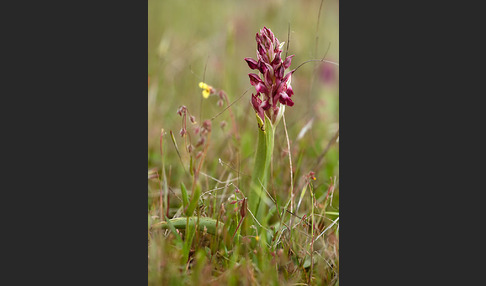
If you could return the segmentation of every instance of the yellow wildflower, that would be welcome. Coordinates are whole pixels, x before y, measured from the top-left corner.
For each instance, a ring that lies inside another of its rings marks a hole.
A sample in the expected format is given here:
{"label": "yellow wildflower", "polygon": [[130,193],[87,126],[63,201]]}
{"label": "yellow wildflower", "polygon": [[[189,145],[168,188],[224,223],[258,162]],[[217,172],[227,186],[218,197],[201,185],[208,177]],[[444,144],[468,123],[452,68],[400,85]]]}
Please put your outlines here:
{"label": "yellow wildflower", "polygon": [[202,93],[202,94],[204,98],[208,98],[211,93],[213,88],[209,85],[203,82],[201,82],[200,81],[199,86],[202,90],[203,88]]}

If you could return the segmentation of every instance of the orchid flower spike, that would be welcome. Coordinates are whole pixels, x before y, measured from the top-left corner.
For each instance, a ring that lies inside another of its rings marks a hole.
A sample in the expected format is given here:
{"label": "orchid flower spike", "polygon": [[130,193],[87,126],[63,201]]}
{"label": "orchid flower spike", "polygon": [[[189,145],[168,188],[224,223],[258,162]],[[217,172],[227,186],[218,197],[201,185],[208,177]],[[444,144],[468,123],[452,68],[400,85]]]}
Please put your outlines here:
{"label": "orchid flower spike", "polygon": [[250,58],[244,58],[251,70],[259,70],[259,75],[252,73],[249,74],[250,82],[256,89],[256,94],[252,94],[251,102],[255,111],[264,123],[264,113],[271,119],[273,124],[277,117],[281,105],[294,106],[294,103],[291,98],[294,93],[291,86],[291,79],[292,73],[296,70],[292,70],[285,74],[285,70],[289,68],[291,64],[291,60],[294,55],[290,55],[283,61],[281,57],[282,49],[284,43],[280,43],[271,30],[265,27],[256,34],[257,50],[257,60]]}

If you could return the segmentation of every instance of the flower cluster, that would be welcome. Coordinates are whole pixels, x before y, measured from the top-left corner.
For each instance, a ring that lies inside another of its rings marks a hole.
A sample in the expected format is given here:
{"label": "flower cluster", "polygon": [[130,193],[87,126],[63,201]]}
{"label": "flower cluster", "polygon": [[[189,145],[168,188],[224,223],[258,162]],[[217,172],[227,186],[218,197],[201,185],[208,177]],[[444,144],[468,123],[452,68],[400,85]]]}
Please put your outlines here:
{"label": "flower cluster", "polygon": [[[212,123],[211,125],[211,120],[205,120],[201,126],[198,125],[194,116],[190,114],[186,106],[182,105],[177,109],[177,114],[182,117],[182,127],[180,133],[181,137],[186,138],[188,137],[189,142],[185,141],[186,145],[186,149],[188,153],[192,153],[193,150],[205,144],[209,135],[211,131]],[[191,143],[191,138],[190,134],[187,129],[187,118],[188,114],[191,123],[195,125],[194,132],[197,135],[199,135],[199,139],[194,147]],[[200,158],[202,151],[199,151],[195,158]]]}
{"label": "flower cluster", "polygon": [[198,147],[204,144],[208,135],[211,131],[211,120],[205,120],[202,125],[201,128],[197,128],[195,133],[200,135],[200,138],[196,144],[196,147]]}
{"label": "flower cluster", "polygon": [[263,121],[265,112],[273,123],[279,111],[279,102],[284,105],[293,106],[294,104],[291,98],[293,91],[291,85],[291,77],[293,70],[284,75],[284,71],[291,66],[291,60],[294,55],[289,56],[283,61],[281,57],[283,43],[280,43],[271,30],[265,27],[256,34],[257,48],[257,60],[250,58],[244,58],[251,69],[260,71],[260,75],[249,73],[250,83],[256,88],[256,94],[252,94],[251,102],[255,111]]}

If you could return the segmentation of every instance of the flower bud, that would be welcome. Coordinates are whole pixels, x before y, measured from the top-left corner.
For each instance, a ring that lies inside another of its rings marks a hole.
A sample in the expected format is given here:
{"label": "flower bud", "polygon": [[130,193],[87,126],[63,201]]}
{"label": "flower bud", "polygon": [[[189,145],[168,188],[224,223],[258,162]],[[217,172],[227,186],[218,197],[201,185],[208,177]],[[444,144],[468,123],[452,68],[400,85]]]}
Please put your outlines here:
{"label": "flower bud", "polygon": [[223,129],[225,128],[227,124],[226,121],[222,121],[220,124],[220,128]]}
{"label": "flower bud", "polygon": [[185,134],[187,134],[187,132],[185,128],[182,128],[180,131],[180,136],[183,137],[184,137]]}

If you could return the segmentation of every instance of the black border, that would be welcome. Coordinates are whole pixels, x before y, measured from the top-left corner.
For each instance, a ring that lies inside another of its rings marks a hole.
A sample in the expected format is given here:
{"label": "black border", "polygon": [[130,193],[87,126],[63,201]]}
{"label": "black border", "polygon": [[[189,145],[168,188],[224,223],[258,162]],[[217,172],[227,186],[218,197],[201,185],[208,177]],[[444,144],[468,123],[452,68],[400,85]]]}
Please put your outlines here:
{"label": "black border", "polygon": [[478,102],[478,93],[482,93],[484,72],[478,69],[484,62],[484,44],[479,44],[477,35],[482,34],[479,8],[462,5],[435,4],[431,2],[343,1],[340,5],[340,212],[340,281],[343,285],[373,284],[378,285],[465,285],[483,279],[476,263],[469,256],[476,256],[484,240],[480,210],[484,201],[476,198],[483,186],[481,167],[474,163],[484,160],[484,105]]}
{"label": "black border", "polygon": [[9,266],[3,273],[13,281],[31,280],[34,284],[65,285],[143,285],[147,284],[147,230],[146,226],[147,196],[146,190],[147,118],[147,2],[113,2],[51,3],[21,3],[2,11],[11,16],[5,23],[2,42],[5,48],[3,66],[8,75],[4,80],[3,122],[9,127],[1,138],[9,145],[4,147],[3,163],[8,172],[3,177],[6,184],[2,186],[5,226],[2,235],[5,239],[2,255]]}

